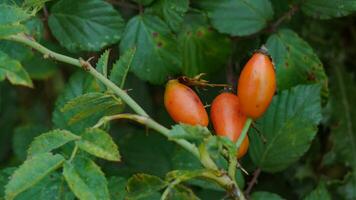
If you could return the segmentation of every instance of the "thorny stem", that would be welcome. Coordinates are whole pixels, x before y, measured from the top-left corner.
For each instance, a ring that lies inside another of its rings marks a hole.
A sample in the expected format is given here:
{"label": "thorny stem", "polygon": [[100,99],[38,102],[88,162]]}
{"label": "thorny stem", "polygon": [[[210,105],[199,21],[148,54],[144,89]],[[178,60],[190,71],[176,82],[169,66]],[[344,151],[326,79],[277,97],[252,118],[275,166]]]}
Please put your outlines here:
{"label": "thorny stem", "polygon": [[54,52],[38,43],[35,41],[28,38],[24,35],[14,35],[7,38],[6,39],[22,43],[27,45],[35,49],[44,54],[44,57],[51,58],[55,60],[70,64],[78,67],[82,67],[105,85],[110,89],[117,95],[137,113],[143,116],[149,116],[125,91],[121,89],[108,79],[100,73],[95,70],[90,63],[81,59],[77,59],[67,56]]}
{"label": "thorny stem", "polygon": [[[21,43],[26,45],[38,51],[43,54],[45,58],[49,58],[69,64],[82,68],[104,84],[107,88],[111,90],[117,95],[130,107],[139,115],[126,114],[116,115],[116,117],[121,118],[131,119],[138,122],[143,124],[157,131],[170,139],[169,134],[169,129],[168,129],[151,119],[145,111],[123,90],[117,86],[112,82],[100,73],[96,71],[93,67],[89,62],[82,59],[77,59],[64,55],[55,52],[43,46],[34,40],[30,38],[23,34],[16,34],[8,37],[4,39]],[[216,182],[227,190],[234,199],[246,200],[244,196],[240,189],[232,178],[226,175],[220,176],[220,177],[213,174],[206,174],[207,177]],[[216,166],[214,162],[209,164],[205,163],[200,157],[200,154],[196,146],[187,141],[183,139],[171,139],[175,142],[190,152],[196,157],[200,160],[203,166],[209,169],[213,163]],[[76,145],[72,153],[70,160],[73,160],[77,152],[78,146]],[[109,117],[105,118],[99,123],[105,123],[103,121],[112,119]],[[114,118],[114,116],[110,116]]]}

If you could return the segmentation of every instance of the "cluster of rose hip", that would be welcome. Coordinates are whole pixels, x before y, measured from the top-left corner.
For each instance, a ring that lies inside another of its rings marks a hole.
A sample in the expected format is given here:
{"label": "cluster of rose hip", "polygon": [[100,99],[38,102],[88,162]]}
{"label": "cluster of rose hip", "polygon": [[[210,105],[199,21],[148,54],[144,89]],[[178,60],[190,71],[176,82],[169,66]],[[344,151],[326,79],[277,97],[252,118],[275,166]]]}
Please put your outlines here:
{"label": "cluster of rose hip", "polygon": [[[216,134],[220,136],[226,136],[235,143],[239,138],[247,118],[257,119],[266,111],[271,101],[276,89],[276,83],[274,66],[266,51],[260,50],[253,54],[253,55],[244,67],[240,75],[238,82],[238,87],[237,95],[229,92],[223,92],[214,99],[211,105],[210,117]],[[167,82],[164,98],[164,103],[167,110],[170,115],[175,122],[195,125],[208,126],[209,118],[204,106],[196,93],[189,87],[181,83],[176,79]],[[243,141],[237,153],[237,157],[240,158],[247,153],[249,145],[248,135]]]}

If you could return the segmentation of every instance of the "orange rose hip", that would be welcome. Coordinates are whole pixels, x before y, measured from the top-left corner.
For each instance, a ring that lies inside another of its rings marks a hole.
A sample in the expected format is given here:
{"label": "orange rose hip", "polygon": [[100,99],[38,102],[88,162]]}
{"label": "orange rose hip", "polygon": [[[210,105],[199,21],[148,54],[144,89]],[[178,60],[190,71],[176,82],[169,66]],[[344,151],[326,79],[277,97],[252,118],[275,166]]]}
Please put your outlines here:
{"label": "orange rose hip", "polygon": [[185,85],[180,83],[176,80],[170,80],[166,85],[164,96],[164,101],[165,107],[167,111],[174,121],[178,123],[183,123],[192,125],[196,125],[207,126],[209,122],[208,116],[203,104],[198,96],[192,89]]}
{"label": "orange rose hip", "polygon": [[256,52],[251,58],[244,67],[239,78],[238,85],[238,94],[241,106],[242,111],[249,117],[256,119],[263,115],[263,114],[267,109],[272,100],[272,98],[276,90],[276,80],[274,67],[272,62],[270,58],[265,54],[261,52]]}
{"label": "orange rose hip", "polygon": [[[247,118],[246,115],[241,112],[238,96],[230,93],[225,92],[217,96],[213,101],[210,114],[211,120],[215,131],[217,135],[227,137],[234,142],[238,140]],[[237,154],[239,159],[246,154],[249,145],[249,141],[247,135],[241,145]]]}

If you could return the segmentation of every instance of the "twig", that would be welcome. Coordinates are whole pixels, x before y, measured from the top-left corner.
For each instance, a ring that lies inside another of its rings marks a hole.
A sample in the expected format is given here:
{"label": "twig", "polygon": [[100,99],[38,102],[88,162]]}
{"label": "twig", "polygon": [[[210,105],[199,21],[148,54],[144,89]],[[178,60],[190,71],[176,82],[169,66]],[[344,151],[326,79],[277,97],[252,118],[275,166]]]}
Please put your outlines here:
{"label": "twig", "polygon": [[123,8],[127,8],[135,10],[139,10],[139,6],[135,5],[137,4],[132,4],[123,0],[108,0],[106,1],[113,5],[116,5]]}
{"label": "twig", "polygon": [[286,20],[291,18],[299,9],[299,5],[295,4],[296,5],[291,6],[290,10],[285,13],[278,19],[277,20],[276,22],[269,26],[269,29],[268,27],[267,32],[275,32],[276,30],[280,25],[281,24]]}
{"label": "twig", "polygon": [[232,56],[231,56],[229,60],[227,65],[226,72],[227,83],[231,86],[233,91],[235,92],[236,90],[236,79],[235,75],[233,59]]}
{"label": "twig", "polygon": [[46,6],[44,4],[43,9],[44,20],[47,21],[48,19],[49,14]]}
{"label": "twig", "polygon": [[250,193],[254,185],[257,183],[259,175],[260,175],[261,171],[261,169],[259,168],[254,172],[253,177],[249,183],[248,182],[248,186],[244,193],[245,193],[245,194],[247,197]]}
{"label": "twig", "polygon": [[140,3],[138,7],[139,9],[139,13],[142,14],[143,14],[144,10],[143,6],[142,6]]}
{"label": "twig", "polygon": [[232,39],[235,41],[239,41],[240,39],[247,38],[253,38],[261,34],[262,33],[271,33],[275,32],[280,25],[286,20],[291,18],[299,9],[299,4],[294,4],[296,5],[292,5],[290,9],[279,18],[273,23],[271,24],[267,27],[263,29],[258,32],[247,36],[239,37],[233,37]]}

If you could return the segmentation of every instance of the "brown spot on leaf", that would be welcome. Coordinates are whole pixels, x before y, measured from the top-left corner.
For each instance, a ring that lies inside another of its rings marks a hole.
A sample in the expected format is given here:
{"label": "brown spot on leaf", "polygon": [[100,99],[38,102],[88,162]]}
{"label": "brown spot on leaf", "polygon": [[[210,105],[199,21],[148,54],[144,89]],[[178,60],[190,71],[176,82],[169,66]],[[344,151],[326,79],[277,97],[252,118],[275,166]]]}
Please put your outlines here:
{"label": "brown spot on leaf", "polygon": [[287,62],[285,62],[285,68],[289,68],[289,63]]}
{"label": "brown spot on leaf", "polygon": [[199,31],[195,34],[199,37],[203,36],[203,32],[201,31]]}
{"label": "brown spot on leaf", "polygon": [[162,42],[158,42],[157,45],[157,47],[161,48],[163,45],[163,43]]}
{"label": "brown spot on leaf", "polygon": [[309,72],[307,76],[307,80],[310,81],[315,81],[316,80],[316,76],[315,75],[313,72]]}

